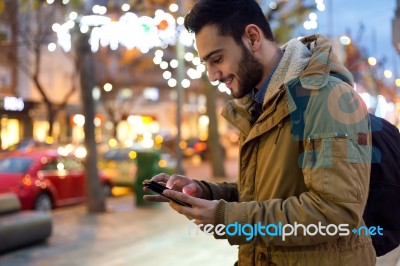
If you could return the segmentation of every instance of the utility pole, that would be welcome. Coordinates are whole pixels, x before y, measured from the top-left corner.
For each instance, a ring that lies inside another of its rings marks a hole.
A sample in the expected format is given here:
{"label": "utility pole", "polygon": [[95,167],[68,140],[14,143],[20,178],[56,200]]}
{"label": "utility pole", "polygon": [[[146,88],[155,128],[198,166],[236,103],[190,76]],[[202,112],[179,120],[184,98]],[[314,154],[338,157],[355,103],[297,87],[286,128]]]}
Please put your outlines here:
{"label": "utility pole", "polygon": [[[176,119],[177,127],[177,136],[176,138],[177,142],[176,146],[177,152],[177,161],[176,174],[184,174],[183,166],[182,165],[183,159],[182,148],[181,150],[180,145],[182,138],[181,130],[182,116],[182,109],[183,103],[184,89],[181,83],[184,78],[185,74],[185,67],[183,58],[185,53],[185,46],[181,43],[180,38],[181,34],[179,30],[177,33],[176,50],[176,54],[178,63],[177,72],[177,115]],[[179,7],[177,14],[178,18],[183,12],[183,6],[180,0],[178,0],[177,3]]]}
{"label": "utility pole", "polygon": [[397,0],[397,5],[395,13],[395,18],[393,19],[392,28],[392,32],[393,44],[400,55],[400,0]]}
{"label": "utility pole", "polygon": [[333,0],[328,0],[328,11],[327,18],[328,36],[333,39],[334,39],[334,30],[333,13],[334,15],[333,8]]}

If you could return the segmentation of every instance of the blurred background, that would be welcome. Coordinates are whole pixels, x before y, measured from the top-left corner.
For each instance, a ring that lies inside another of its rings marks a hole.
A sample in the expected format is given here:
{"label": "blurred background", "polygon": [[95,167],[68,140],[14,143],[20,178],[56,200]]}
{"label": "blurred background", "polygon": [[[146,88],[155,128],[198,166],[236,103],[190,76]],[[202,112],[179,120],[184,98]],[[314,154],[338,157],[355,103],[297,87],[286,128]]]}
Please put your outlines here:
{"label": "blurred background", "polygon": [[[0,0],[0,193],[14,193],[18,195],[22,210],[53,210],[53,219],[60,219],[56,208],[61,207],[61,214],[70,210],[78,217],[110,212],[110,206],[129,203],[128,212],[136,216],[139,206],[148,206],[142,200],[141,182],[160,172],[185,174],[195,178],[222,181],[235,181],[238,145],[238,134],[219,114],[224,104],[231,99],[228,89],[222,84],[209,82],[206,76],[206,69],[197,56],[192,35],[183,28],[183,18],[195,1],[170,0]],[[313,0],[258,0],[260,5],[271,24],[278,43],[282,44],[290,39],[313,34],[322,34],[329,37],[338,56],[354,76],[356,89],[362,96],[370,111],[400,127],[400,0],[375,1]],[[66,181],[78,176],[81,180],[66,186]],[[63,161],[64,157],[73,158],[74,163]],[[174,215],[164,209],[165,216]],[[53,238],[58,236],[57,231],[53,231]],[[82,194],[71,193],[78,189]],[[208,259],[200,256],[202,263]]]}

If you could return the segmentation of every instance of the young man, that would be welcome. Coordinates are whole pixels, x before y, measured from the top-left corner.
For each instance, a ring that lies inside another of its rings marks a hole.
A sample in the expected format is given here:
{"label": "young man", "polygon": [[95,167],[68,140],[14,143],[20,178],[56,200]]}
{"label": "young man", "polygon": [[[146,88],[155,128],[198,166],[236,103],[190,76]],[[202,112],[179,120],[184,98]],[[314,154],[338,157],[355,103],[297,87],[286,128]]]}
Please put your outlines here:
{"label": "young man", "polygon": [[[332,52],[332,48],[327,39],[317,35],[307,37],[300,40],[293,39],[280,48],[274,41],[269,25],[256,1],[252,0],[198,0],[185,19],[185,26],[189,31],[194,32],[199,56],[207,67],[209,80],[224,82],[231,92],[234,99],[225,106],[222,115],[240,131],[239,181],[234,184],[197,181],[184,176],[159,174],[152,179],[163,183],[173,190],[165,191],[165,195],[190,203],[192,207],[184,207],[171,202],[172,208],[199,224],[235,226],[237,233],[214,234],[216,238],[227,238],[230,244],[239,246],[238,265],[375,265],[375,252],[369,236],[359,235],[350,231],[364,225],[362,217],[368,194],[371,150],[370,128],[366,109],[353,87],[352,77]],[[147,201],[165,201],[162,196],[144,196]],[[238,225],[246,226],[247,233],[238,234]],[[247,237],[252,229],[252,237]]]}

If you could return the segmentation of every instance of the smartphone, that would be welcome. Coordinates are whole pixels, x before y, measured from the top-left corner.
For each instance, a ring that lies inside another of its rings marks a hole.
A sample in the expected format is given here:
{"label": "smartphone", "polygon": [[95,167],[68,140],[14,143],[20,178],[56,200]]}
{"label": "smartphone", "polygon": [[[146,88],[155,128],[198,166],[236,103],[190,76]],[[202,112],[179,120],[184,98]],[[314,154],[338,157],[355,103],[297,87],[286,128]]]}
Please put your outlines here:
{"label": "smartphone", "polygon": [[164,195],[161,193],[166,189],[170,189],[165,186],[157,182],[150,180],[147,180],[143,181],[144,188],[145,187],[162,196],[163,196],[176,203],[183,206],[191,207],[193,206],[189,204],[181,201],[177,199],[172,198]]}

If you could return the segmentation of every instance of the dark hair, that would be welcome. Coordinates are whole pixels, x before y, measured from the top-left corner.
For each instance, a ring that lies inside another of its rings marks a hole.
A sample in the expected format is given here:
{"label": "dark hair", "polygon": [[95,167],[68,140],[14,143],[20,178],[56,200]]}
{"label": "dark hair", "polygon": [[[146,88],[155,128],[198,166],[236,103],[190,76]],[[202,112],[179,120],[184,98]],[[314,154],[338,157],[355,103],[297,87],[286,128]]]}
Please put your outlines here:
{"label": "dark hair", "polygon": [[205,25],[213,25],[217,26],[221,35],[226,36],[232,36],[235,41],[240,44],[242,42],[242,38],[245,28],[248,24],[255,24],[260,28],[267,39],[274,42],[274,38],[269,24],[258,3],[254,0],[197,0],[190,12],[186,15],[184,24],[186,29],[190,32],[197,34]]}

